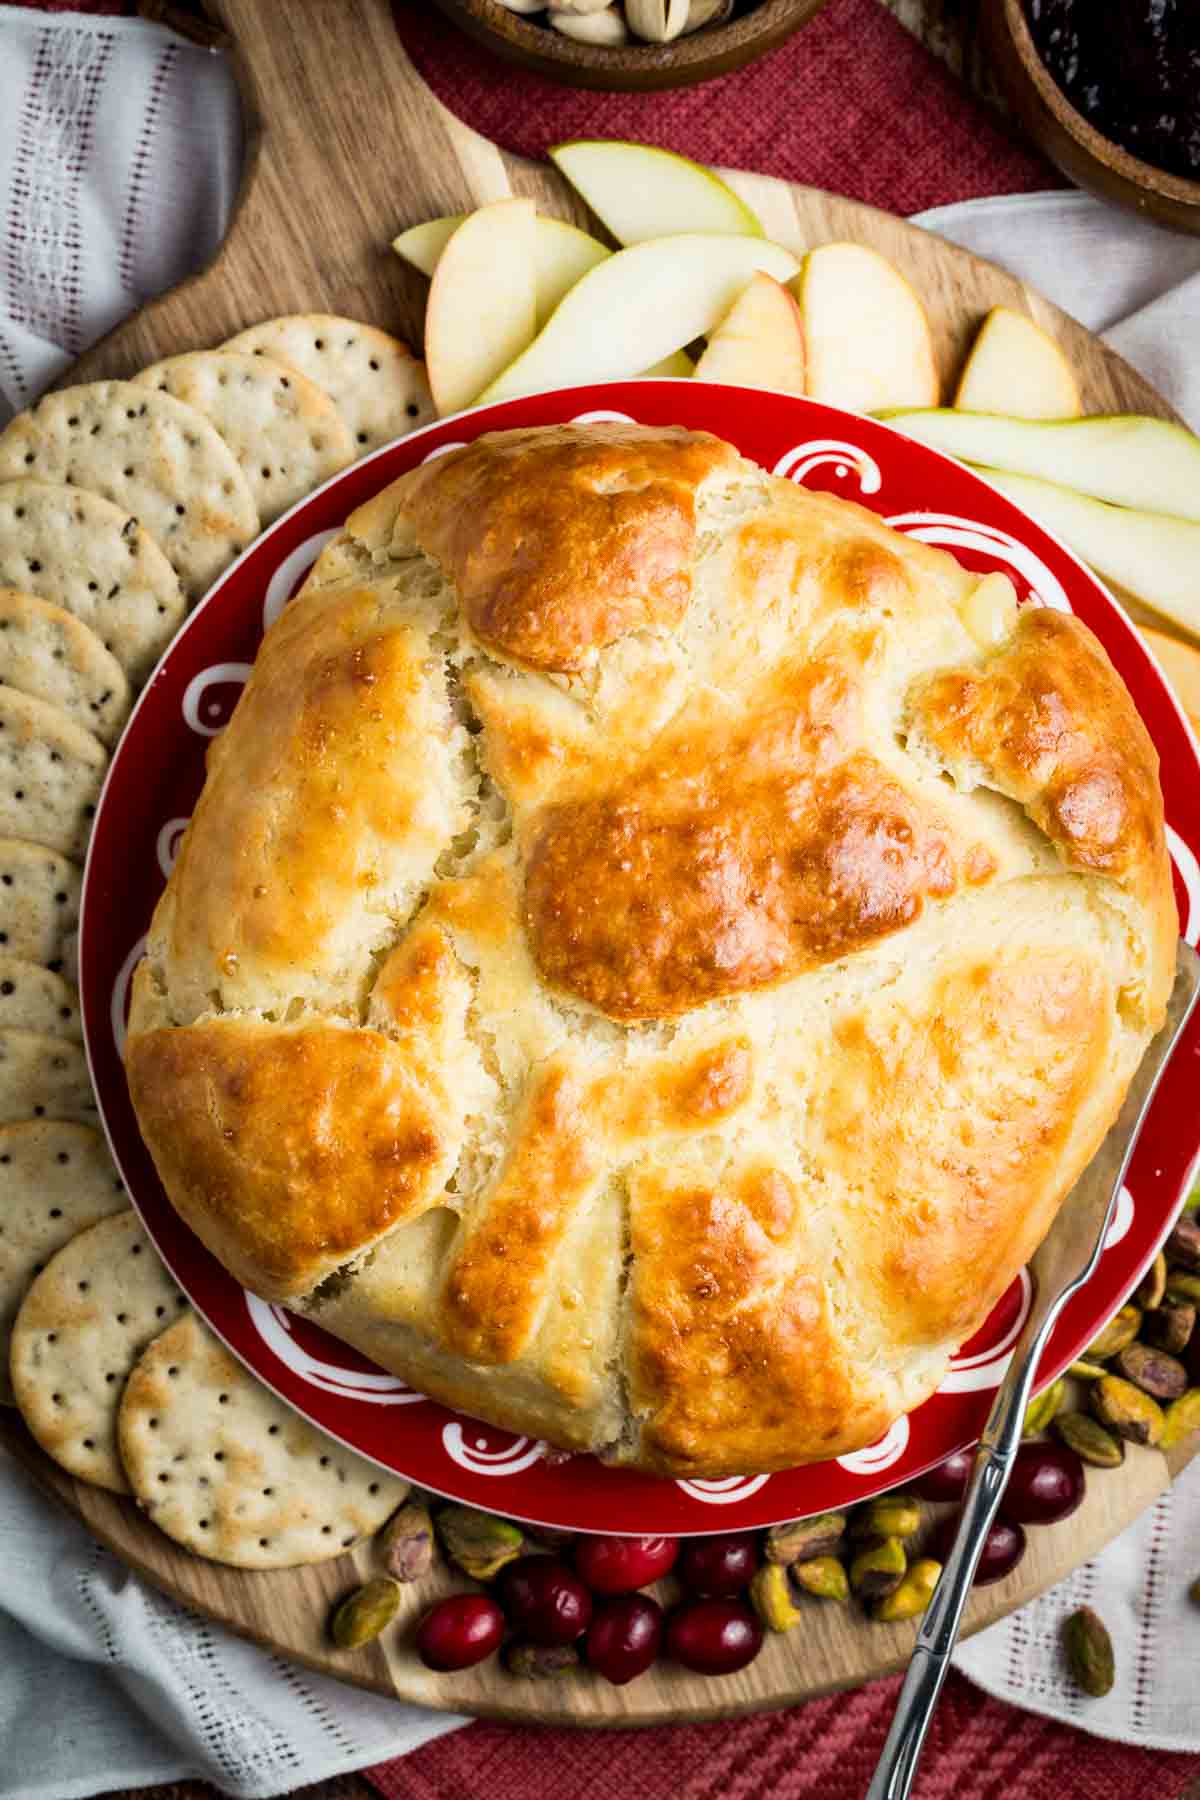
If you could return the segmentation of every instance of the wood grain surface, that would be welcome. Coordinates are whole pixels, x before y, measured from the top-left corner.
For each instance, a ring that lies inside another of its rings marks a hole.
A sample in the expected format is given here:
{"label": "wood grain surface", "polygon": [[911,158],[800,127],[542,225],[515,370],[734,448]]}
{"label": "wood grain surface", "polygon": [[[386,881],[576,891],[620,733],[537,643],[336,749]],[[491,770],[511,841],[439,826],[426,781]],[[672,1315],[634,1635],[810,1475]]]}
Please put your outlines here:
{"label": "wood grain surface", "polygon": [[[533,196],[543,211],[597,227],[553,171],[505,154],[457,122],[424,88],[404,56],[386,0],[221,0],[220,17],[231,33],[252,135],[246,182],[228,239],[211,267],[143,309],[93,349],[66,380],[128,374],[168,353],[217,343],[240,328],[282,311],[331,311],[379,323],[419,343],[425,285],[387,247],[398,229],[515,192]],[[407,1650],[403,1625],[361,1652],[334,1652],[323,1627],[332,1602],[373,1566],[370,1546],[316,1568],[265,1574],[220,1569],[179,1550],[143,1521],[132,1504],[78,1484],[52,1467],[12,1416],[0,1420],[0,1437],[51,1493],[140,1574],[185,1604],[318,1670],[429,1705],[501,1718],[619,1725],[711,1717],[788,1704],[898,1668],[908,1656],[915,1627],[870,1624],[859,1612],[812,1604],[802,1628],[771,1641],[749,1670],[713,1682],[664,1665],[624,1690],[585,1677],[547,1686],[513,1680],[493,1665],[455,1677],[431,1676]],[[1055,334],[1073,359],[1088,411],[1140,410],[1171,417],[1171,409],[1135,372],[1049,302],[997,268],[889,216],[847,199],[737,172],[728,178],[759,214],[769,235],[796,250],[843,236],[874,245],[906,273],[929,310],[944,378],[951,377],[981,316],[998,302],[1026,310]],[[1030,1599],[1104,1544],[1158,1495],[1187,1456],[1134,1450],[1120,1473],[1096,1472],[1083,1509],[1067,1522],[1031,1533],[1029,1555],[1012,1577],[972,1598],[967,1627],[974,1630]],[[452,1584],[444,1573],[415,1589],[405,1602],[405,1620]]]}

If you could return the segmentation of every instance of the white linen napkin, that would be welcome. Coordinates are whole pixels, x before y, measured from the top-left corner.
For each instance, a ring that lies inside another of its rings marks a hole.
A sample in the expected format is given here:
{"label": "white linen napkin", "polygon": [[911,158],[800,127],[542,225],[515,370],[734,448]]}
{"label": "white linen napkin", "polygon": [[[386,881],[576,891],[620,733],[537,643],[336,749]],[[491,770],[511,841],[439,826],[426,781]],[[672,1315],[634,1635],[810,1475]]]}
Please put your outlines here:
{"label": "white linen napkin", "polygon": [[[114,1788],[200,1775],[231,1796],[267,1796],[403,1753],[462,1721],[366,1696],[251,1647],[158,1597],[37,1492],[11,1458],[0,1452],[0,1800],[68,1800]],[[233,83],[222,60],[148,24],[66,15],[51,17],[0,5],[0,218],[6,220],[0,270],[0,419],[25,404],[117,319],[212,256],[229,219],[240,161],[240,127]],[[1200,1716],[1183,1590],[1199,1569],[1190,1558],[1200,1525],[1200,1467],[1098,1559],[1025,1611],[962,1647],[959,1665],[991,1692],[1106,1735],[1174,1749],[1200,1749]],[[1200,241],[1176,238],[1075,195],[1050,194],[940,209],[919,221],[1013,268],[1111,340],[1198,424],[1200,420]],[[1097,1593],[1116,1642],[1120,1679],[1108,1701],[1080,1703],[1058,1678],[1057,1622],[1077,1602]]]}

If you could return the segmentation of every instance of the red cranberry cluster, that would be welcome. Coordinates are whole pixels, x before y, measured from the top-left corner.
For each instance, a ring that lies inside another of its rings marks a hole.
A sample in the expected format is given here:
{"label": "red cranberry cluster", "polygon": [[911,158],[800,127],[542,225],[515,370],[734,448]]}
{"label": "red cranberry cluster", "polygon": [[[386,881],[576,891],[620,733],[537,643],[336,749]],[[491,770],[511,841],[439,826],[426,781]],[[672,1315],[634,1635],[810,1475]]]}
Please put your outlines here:
{"label": "red cranberry cluster", "polygon": [[[613,1684],[622,1685],[648,1669],[664,1651],[688,1669],[707,1674],[727,1674],[746,1666],[760,1649],[764,1630],[743,1594],[761,1559],[756,1533],[744,1532],[680,1541],[669,1537],[586,1536],[574,1543],[570,1562],[552,1552],[525,1554],[504,1568],[490,1593],[457,1595],[434,1604],[421,1621],[415,1642],[423,1661],[434,1670],[464,1669],[484,1660],[498,1649],[508,1630],[521,1643],[549,1651],[581,1642],[587,1665]],[[644,1590],[673,1570],[686,1595],[670,1612]]]}
{"label": "red cranberry cluster", "polygon": [[[1034,1441],[1020,1445],[1003,1499],[1001,1512],[990,1528],[975,1578],[976,1586],[1003,1579],[1020,1561],[1026,1549],[1025,1524],[1051,1524],[1070,1515],[1083,1501],[1085,1490],[1084,1465],[1076,1453],[1065,1446],[1046,1441]],[[935,1502],[960,1501],[965,1493],[976,1453],[973,1448],[956,1453],[911,1485],[920,1498]],[[929,1553],[944,1564],[953,1543],[959,1516],[957,1512],[946,1515],[938,1524]]]}

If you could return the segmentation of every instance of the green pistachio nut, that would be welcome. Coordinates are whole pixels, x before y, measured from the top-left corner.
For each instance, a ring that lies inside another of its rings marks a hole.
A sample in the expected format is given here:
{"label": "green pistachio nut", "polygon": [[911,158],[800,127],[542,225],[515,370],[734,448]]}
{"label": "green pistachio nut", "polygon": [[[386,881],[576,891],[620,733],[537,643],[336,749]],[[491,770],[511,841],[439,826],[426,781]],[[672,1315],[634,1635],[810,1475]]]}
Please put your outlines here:
{"label": "green pistachio nut", "polygon": [[856,1509],[850,1520],[850,1536],[857,1540],[895,1537],[905,1540],[916,1534],[922,1524],[922,1511],[920,1501],[914,1496],[899,1492],[890,1492],[879,1496]]}
{"label": "green pistachio nut", "polygon": [[1161,1304],[1168,1276],[1167,1262],[1161,1250],[1156,1256],[1154,1261],[1134,1293],[1134,1299],[1143,1309],[1151,1309]]}
{"label": "green pistachio nut", "polygon": [[1110,1636],[1102,1621],[1092,1608],[1084,1606],[1070,1615],[1063,1628],[1063,1642],[1069,1668],[1078,1686],[1089,1696],[1102,1697],[1113,1688],[1115,1677],[1114,1653]]}
{"label": "green pistachio nut", "polygon": [[844,1564],[835,1555],[823,1555],[789,1565],[787,1572],[794,1587],[803,1594],[844,1604],[849,1598],[849,1582]]}
{"label": "green pistachio nut", "polygon": [[579,1651],[572,1645],[545,1646],[522,1642],[515,1642],[506,1646],[502,1653],[502,1663],[509,1673],[521,1677],[539,1679],[554,1679],[569,1675],[580,1667]]}
{"label": "green pistachio nut", "polygon": [[1200,1387],[1192,1387],[1166,1407],[1164,1427],[1159,1443],[1163,1450],[1173,1449],[1200,1429]]}
{"label": "green pistachio nut", "polygon": [[1045,1431],[1061,1408],[1065,1395],[1065,1384],[1060,1378],[1033,1400],[1027,1409],[1021,1435],[1027,1439],[1035,1438]]}
{"label": "green pistachio nut", "polygon": [[1067,1373],[1076,1379],[1086,1381],[1093,1381],[1102,1378],[1108,1371],[1105,1365],[1080,1359],[1070,1365]]}
{"label": "green pistachio nut", "polygon": [[329,1634],[334,1644],[343,1649],[359,1648],[377,1638],[395,1616],[400,1602],[400,1586],[393,1578],[381,1576],[371,1579],[344,1597],[334,1609],[329,1622]]}
{"label": "green pistachio nut", "polygon": [[490,1581],[504,1567],[522,1553],[524,1542],[522,1531],[506,1519],[463,1505],[451,1505],[439,1512],[436,1519],[437,1531],[447,1555],[467,1575],[479,1581]]}
{"label": "green pistachio nut", "polygon": [[787,1632],[802,1621],[803,1614],[795,1604],[787,1569],[776,1563],[763,1563],[751,1580],[749,1594],[752,1606],[765,1627],[774,1632]]}
{"label": "green pistachio nut", "polygon": [[1103,1468],[1120,1467],[1126,1457],[1123,1440],[1109,1430],[1097,1420],[1082,1412],[1072,1411],[1060,1414],[1054,1423],[1054,1431],[1062,1443],[1072,1450],[1088,1465]]}
{"label": "green pistachio nut", "polygon": [[876,1603],[873,1609],[873,1617],[880,1622],[894,1622],[916,1617],[924,1613],[928,1606],[941,1573],[942,1565],[936,1560],[924,1558],[914,1562],[897,1588]]}
{"label": "green pistachio nut", "polygon": [[1126,1305],[1121,1308],[1107,1323],[1083,1353],[1084,1360],[1102,1362],[1113,1356],[1136,1338],[1140,1329],[1142,1316],[1138,1306]]}
{"label": "green pistachio nut", "polygon": [[433,1522],[428,1508],[419,1503],[407,1503],[398,1509],[385,1524],[377,1539],[385,1568],[392,1577],[402,1583],[411,1583],[428,1575],[433,1568],[435,1553]]}
{"label": "green pistachio nut", "polygon": [[1165,1422],[1162,1409],[1154,1399],[1129,1381],[1114,1375],[1107,1375],[1089,1389],[1089,1403],[1093,1413],[1100,1423],[1128,1442],[1155,1446],[1160,1440]]}
{"label": "green pistachio nut", "polygon": [[1143,1328],[1143,1338],[1146,1343],[1171,1355],[1180,1355],[1187,1347],[1192,1338],[1195,1328],[1197,1309],[1194,1303],[1165,1300],[1162,1306],[1147,1313]]}
{"label": "green pistachio nut", "polygon": [[888,1537],[865,1547],[856,1554],[850,1563],[849,1578],[851,1590],[866,1603],[880,1600],[894,1592],[903,1581],[907,1568],[907,1558],[903,1542],[898,1537]]}
{"label": "green pistachio nut", "polygon": [[1176,1357],[1138,1342],[1129,1345],[1113,1360],[1116,1373],[1159,1402],[1171,1402],[1184,1393],[1188,1385],[1187,1374],[1183,1365]]}

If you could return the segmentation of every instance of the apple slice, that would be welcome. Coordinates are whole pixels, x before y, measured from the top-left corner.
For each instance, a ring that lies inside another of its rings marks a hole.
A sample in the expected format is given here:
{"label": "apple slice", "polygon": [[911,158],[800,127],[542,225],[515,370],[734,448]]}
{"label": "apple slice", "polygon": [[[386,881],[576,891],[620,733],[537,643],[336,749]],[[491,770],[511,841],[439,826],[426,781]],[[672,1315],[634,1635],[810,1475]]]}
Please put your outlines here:
{"label": "apple slice", "polygon": [[[540,329],[568,290],[592,267],[609,256],[612,252],[595,238],[576,227],[557,219],[536,217],[534,231],[536,328]],[[423,273],[432,277],[445,246],[466,215],[451,215],[412,228],[393,241],[393,249]]]}
{"label": "apple slice", "polygon": [[685,351],[679,350],[647,369],[640,372],[640,378],[668,377],[673,378],[688,378],[694,376],[697,366]]}
{"label": "apple slice", "polygon": [[[901,405],[936,405],[939,389],[929,324],[922,305],[911,286],[886,259],[866,246],[839,242],[822,245],[808,254],[792,287],[801,307],[807,357],[807,393],[815,399],[863,413]],[[897,395],[919,396],[925,399],[902,401]]]}
{"label": "apple slice", "polygon": [[1114,582],[1151,609],[1192,632],[1200,635],[1200,524],[1169,515],[1113,505],[1050,482],[983,467],[978,472],[1060,538],[1101,576]]}
{"label": "apple slice", "polygon": [[534,342],[490,386],[480,398],[489,402],[563,385],[635,376],[713,329],[754,274],[761,269],[784,281],[796,270],[795,257],[775,243],[747,236],[688,234],[651,240],[621,251],[595,266],[571,289]]}
{"label": "apple slice", "polygon": [[805,393],[805,340],[800,310],[790,291],[768,274],[758,271],[711,334],[695,370],[696,379],[772,389],[799,394]]}
{"label": "apple slice", "polygon": [[1154,655],[1189,719],[1195,732],[1200,738],[1200,650],[1173,637],[1149,628],[1141,627],[1141,635]]}
{"label": "apple slice", "polygon": [[888,421],[915,438],[964,461],[1069,486],[1081,492],[1120,505],[1200,521],[1200,441],[1183,427],[1155,418],[1127,415],[1050,422],[943,410],[886,413]]}
{"label": "apple slice", "polygon": [[1031,419],[1063,419],[1077,417],[1081,411],[1079,391],[1072,367],[1054,339],[1026,315],[998,305],[987,316],[977,334],[961,374],[953,405],[955,409]]}
{"label": "apple slice", "polygon": [[682,156],[658,148],[614,140],[578,140],[552,147],[547,154],[623,247],[682,232],[716,232],[763,237],[763,228],[752,210],[712,171]]}
{"label": "apple slice", "polygon": [[471,214],[449,239],[437,264],[428,297],[425,327],[426,364],[434,402],[440,417],[470,406],[494,377],[518,358],[535,337],[534,204],[530,199],[514,198],[492,203]]}

